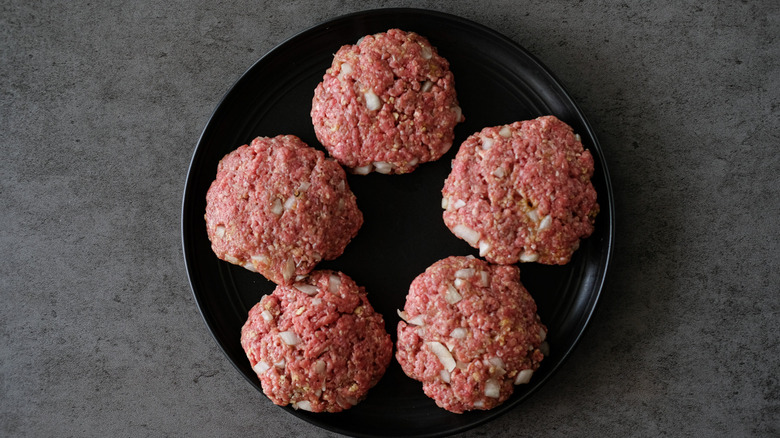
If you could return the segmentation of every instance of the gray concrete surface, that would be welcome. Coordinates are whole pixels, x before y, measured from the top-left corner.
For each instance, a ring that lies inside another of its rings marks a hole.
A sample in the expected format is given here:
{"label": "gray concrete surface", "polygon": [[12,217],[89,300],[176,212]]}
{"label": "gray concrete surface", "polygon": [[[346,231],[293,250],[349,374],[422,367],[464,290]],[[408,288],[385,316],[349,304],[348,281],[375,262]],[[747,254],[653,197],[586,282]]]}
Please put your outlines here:
{"label": "gray concrete surface", "polygon": [[544,388],[516,410],[461,436],[693,436],[780,436],[780,297],[779,250],[780,174],[780,3],[773,1],[550,2],[541,0],[460,2],[422,1],[304,2],[242,1],[33,2],[4,0],[0,2],[0,244],[0,436],[334,436],[279,410],[248,385],[221,353],[202,320],[190,292],[182,258],[179,232],[181,195],[191,153],[209,115],[227,88],[260,56],[300,30],[346,12],[388,6],[415,6],[455,13],[498,30],[531,51],[559,77],[595,126],[610,167],[617,206],[616,252],[600,307],[575,354]]}

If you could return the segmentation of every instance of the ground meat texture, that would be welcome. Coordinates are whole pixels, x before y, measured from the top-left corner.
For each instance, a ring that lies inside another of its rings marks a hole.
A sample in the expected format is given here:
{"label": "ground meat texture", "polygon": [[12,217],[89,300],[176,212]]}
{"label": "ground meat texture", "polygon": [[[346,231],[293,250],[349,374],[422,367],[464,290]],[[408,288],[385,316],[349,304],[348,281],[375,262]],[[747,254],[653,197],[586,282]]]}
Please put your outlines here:
{"label": "ground meat texture", "polygon": [[444,222],[455,235],[465,240],[490,262],[504,264],[520,262],[537,262],[545,264],[567,264],[582,239],[591,235],[599,208],[595,189],[590,181],[594,171],[594,161],[589,151],[583,149],[579,135],[575,135],[571,127],[553,116],[545,116],[533,120],[517,122],[508,125],[485,128],[467,139],[461,146],[453,162],[453,168],[443,187]]}
{"label": "ground meat texture", "polygon": [[452,412],[459,413],[469,410],[486,410],[502,404],[512,393],[516,384],[527,383],[544,358],[546,327],[540,322],[534,300],[521,284],[519,267],[506,265],[494,265],[472,257],[449,257],[434,264],[412,282],[397,330],[398,334],[396,357],[406,375],[422,382],[425,394],[435,400],[437,405]]}
{"label": "ground meat texture", "polygon": [[334,160],[327,158],[324,153],[308,146],[295,136],[278,136],[273,138],[260,137],[228,154],[219,162],[216,178],[208,191],[205,217],[208,235],[214,252],[221,259],[260,273],[277,284],[291,283],[297,275],[308,274],[321,259],[329,260],[338,257],[363,223],[363,217],[357,206],[355,197],[347,185],[345,172]]}
{"label": "ground meat texture", "polygon": [[290,286],[278,286],[272,294],[264,296],[250,311],[241,333],[241,343],[253,368],[261,381],[263,391],[275,404],[315,412],[338,412],[349,408],[360,402],[384,374],[392,355],[392,340],[385,329],[383,317],[374,311],[363,288],[358,287],[351,278],[342,273],[330,271],[315,271],[301,281]]}
{"label": "ground meat texture", "polygon": [[449,69],[449,64],[425,38],[415,33],[392,29],[386,32],[363,37],[356,45],[344,45],[335,55],[332,65],[326,72],[321,83],[316,87],[311,114],[316,136],[334,158],[354,173],[365,174],[374,171],[382,173],[408,173],[422,163],[439,159],[452,146],[454,125],[464,120],[456,97],[453,74]]}

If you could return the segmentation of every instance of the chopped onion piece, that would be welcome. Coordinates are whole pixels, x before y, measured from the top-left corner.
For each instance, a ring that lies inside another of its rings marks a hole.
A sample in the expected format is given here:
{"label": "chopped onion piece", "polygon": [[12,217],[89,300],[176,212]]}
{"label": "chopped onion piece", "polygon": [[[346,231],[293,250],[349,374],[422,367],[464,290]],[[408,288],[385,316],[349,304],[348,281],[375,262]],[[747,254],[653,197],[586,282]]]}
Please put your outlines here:
{"label": "chopped onion piece", "polygon": [[539,220],[538,214],[536,209],[533,209],[526,212],[526,214],[533,222],[538,222]]}
{"label": "chopped onion piece", "polygon": [[289,210],[293,209],[296,203],[297,199],[295,196],[291,196],[285,201],[283,206],[285,210]]}
{"label": "chopped onion piece", "polygon": [[544,342],[547,336],[547,332],[543,329],[541,327],[539,332],[540,336],[540,340],[543,342]]}
{"label": "chopped onion piece", "polygon": [[443,368],[440,372],[440,376],[441,380],[445,383],[450,383],[450,372],[444,369]]}
{"label": "chopped onion piece", "polygon": [[477,244],[480,238],[480,233],[462,224],[459,224],[454,227],[452,231],[458,237],[463,239],[473,246]]}
{"label": "chopped onion piece", "polygon": [[464,281],[464,280],[460,278],[456,278],[454,282],[455,287],[457,288],[461,288],[465,282]]}
{"label": "chopped onion piece", "polygon": [[576,141],[581,141],[581,136],[579,134],[575,134],[574,137]]}
{"label": "chopped onion piece", "polygon": [[407,319],[408,319],[408,315],[405,311],[398,309],[397,308],[397,313],[398,315],[403,321],[408,322]]}
{"label": "chopped onion piece", "polygon": [[248,262],[243,265],[243,267],[246,269],[252,272],[257,272],[257,270],[254,265],[250,262]]}
{"label": "chopped onion piece", "polygon": [[455,111],[456,118],[456,122],[461,122],[464,120],[461,107],[457,106],[453,107],[453,109],[454,113]]}
{"label": "chopped onion piece", "polygon": [[489,286],[489,275],[487,271],[481,271],[480,274],[481,279],[481,284],[484,288],[485,287]]}
{"label": "chopped onion piece", "polygon": [[483,400],[476,400],[473,405],[474,405],[475,408],[484,408],[485,405]]}
{"label": "chopped onion piece", "polygon": [[341,280],[339,276],[337,275],[330,275],[329,278],[329,285],[328,285],[330,293],[337,294],[339,289],[340,289],[341,284]]}
{"label": "chopped onion piece", "polygon": [[488,379],[485,383],[485,396],[493,398],[500,398],[500,387],[498,382],[494,379]]}
{"label": "chopped onion piece", "polygon": [[424,325],[424,316],[421,314],[412,318],[407,321],[410,325],[420,326]]}
{"label": "chopped onion piece", "polygon": [[268,262],[268,257],[264,255],[254,255],[250,257],[253,262],[257,262],[259,264],[267,264]]}
{"label": "chopped onion piece", "polygon": [[292,346],[298,345],[301,341],[297,334],[292,331],[286,331],[278,333],[280,337],[285,344]]}
{"label": "chopped onion piece", "polygon": [[220,225],[216,227],[215,232],[216,236],[220,238],[224,237],[226,228],[225,227]]}
{"label": "chopped onion piece", "polygon": [[341,72],[348,74],[353,72],[352,66],[348,63],[342,63],[341,66]]}
{"label": "chopped onion piece", "polygon": [[324,360],[320,359],[315,364],[315,371],[320,374],[324,373],[326,369],[326,364]]}
{"label": "chopped onion piece", "polygon": [[379,162],[374,162],[373,165],[378,173],[384,174],[388,174],[392,171],[392,167],[393,167],[391,164],[386,162],[378,161]]}
{"label": "chopped onion piece", "polygon": [[503,360],[499,357],[495,356],[488,359],[489,363],[497,367],[501,368],[505,368],[505,364]]}
{"label": "chopped onion piece", "polygon": [[499,135],[505,138],[507,138],[511,137],[511,130],[509,126],[505,125],[504,128],[503,126],[499,132]]}
{"label": "chopped onion piece", "polygon": [[464,279],[471,278],[475,273],[475,269],[473,268],[463,268],[455,272],[455,277]]}
{"label": "chopped onion piece", "polygon": [[450,338],[451,337],[455,339],[463,339],[465,338],[467,334],[467,330],[465,328],[459,327],[454,329],[453,329],[450,334]]}
{"label": "chopped onion piece", "polygon": [[549,356],[550,352],[550,348],[548,342],[544,341],[540,346],[539,349],[542,353],[545,356]]}
{"label": "chopped onion piece", "polygon": [[310,189],[311,183],[307,181],[302,181],[304,182],[301,182],[298,188],[299,191],[307,191],[309,187]]}
{"label": "chopped onion piece", "polygon": [[264,321],[269,322],[273,320],[273,315],[267,310],[263,310],[262,314],[261,312],[261,317],[262,317]]}
{"label": "chopped onion piece", "polygon": [[539,225],[538,229],[541,231],[542,230],[548,229],[551,225],[552,223],[552,219],[550,215],[546,215],[542,220]]}
{"label": "chopped onion piece", "polygon": [[361,175],[366,175],[371,172],[372,168],[372,164],[367,164],[369,165],[361,166],[353,168],[353,172],[356,174]]}
{"label": "chopped onion piece", "polygon": [[254,371],[259,375],[265,373],[271,367],[266,363],[260,360],[253,368]]}
{"label": "chopped onion piece", "polygon": [[432,88],[434,83],[428,80],[424,82],[421,87],[421,92],[429,92]]}
{"label": "chopped onion piece", "polygon": [[449,204],[449,200],[447,197],[443,197],[441,203],[441,205],[442,209],[446,210],[448,208]]}
{"label": "chopped onion piece", "polygon": [[366,105],[369,110],[377,110],[381,108],[381,102],[379,98],[372,90],[369,90],[363,94],[366,102]]}
{"label": "chopped onion piece", "polygon": [[540,256],[536,253],[522,253],[519,258],[521,262],[534,262],[538,260]]}
{"label": "chopped onion piece", "polygon": [[311,302],[312,305],[320,305],[322,301],[321,298],[316,297],[312,299]]}
{"label": "chopped onion piece", "polygon": [[431,47],[430,47],[426,45],[422,45],[421,54],[422,58],[427,60],[432,58],[433,54]]}
{"label": "chopped onion piece", "polygon": [[294,402],[292,404],[293,408],[308,411],[312,411],[312,407],[310,401],[306,400],[300,400],[302,401]]}
{"label": "chopped onion piece", "polygon": [[273,202],[271,208],[271,212],[276,215],[280,215],[284,212],[284,208],[280,200],[281,199],[276,198]]}
{"label": "chopped onion piece", "polygon": [[295,263],[292,257],[290,257],[285,264],[282,271],[282,274],[285,281],[289,280],[293,275],[295,271]]}
{"label": "chopped onion piece", "polygon": [[489,150],[493,145],[495,141],[493,138],[489,137],[482,137],[482,148],[485,150]]}
{"label": "chopped onion piece", "polygon": [[452,286],[448,284],[447,291],[444,297],[445,301],[450,304],[453,305],[457,303],[462,300],[462,297],[458,291]]}
{"label": "chopped onion piece", "polygon": [[484,240],[480,240],[478,245],[479,251],[479,255],[481,256],[485,256],[492,248],[491,244]]}
{"label": "chopped onion piece", "polygon": [[447,348],[439,342],[434,341],[432,342],[426,342],[426,344],[433,354],[434,353],[436,355],[440,362],[449,373],[456,367],[456,362]]}
{"label": "chopped onion piece", "polygon": [[514,381],[515,386],[516,385],[529,383],[531,378],[533,374],[533,370],[529,369],[525,369],[525,370],[520,371],[517,375]]}
{"label": "chopped onion piece", "polygon": [[466,202],[462,200],[458,199],[454,204],[454,208],[457,209],[459,209],[465,206],[466,204]]}
{"label": "chopped onion piece", "polygon": [[274,367],[275,366],[279,368],[284,368],[286,363],[286,361],[283,357],[280,361],[274,363]]}
{"label": "chopped onion piece", "polygon": [[410,166],[414,166],[418,164],[419,162],[419,158],[415,157],[407,163],[409,167]]}
{"label": "chopped onion piece", "polygon": [[307,284],[295,284],[294,287],[300,291],[308,295],[314,295],[318,292],[318,288],[316,286]]}
{"label": "chopped onion piece", "polygon": [[492,173],[495,177],[500,179],[505,177],[506,175],[506,173],[503,167],[498,167],[497,169],[492,172],[494,173]]}
{"label": "chopped onion piece", "polygon": [[238,264],[242,264],[240,262],[237,258],[227,254],[224,257],[226,261],[230,262],[230,263],[238,265]]}

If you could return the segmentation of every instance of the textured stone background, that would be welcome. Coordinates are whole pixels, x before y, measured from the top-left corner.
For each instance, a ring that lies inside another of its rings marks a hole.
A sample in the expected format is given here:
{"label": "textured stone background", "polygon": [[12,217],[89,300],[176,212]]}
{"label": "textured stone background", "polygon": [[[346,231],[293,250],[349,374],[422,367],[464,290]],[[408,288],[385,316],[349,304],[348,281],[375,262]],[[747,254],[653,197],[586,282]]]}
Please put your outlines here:
{"label": "textured stone background", "polygon": [[275,408],[236,372],[212,340],[190,293],[182,258],[179,232],[181,196],[191,154],[209,115],[229,86],[261,55],[301,30],[343,13],[380,7],[413,6],[452,12],[498,30],[532,52],[560,78],[593,124],[609,163],[617,206],[616,252],[599,309],[574,355],[544,388],[516,410],[461,436],[780,436],[780,297],[779,251],[780,174],[780,3],[772,0],[695,2],[433,1],[294,2],[68,1],[4,1],[0,1],[0,249],[0,436],[333,436]]}

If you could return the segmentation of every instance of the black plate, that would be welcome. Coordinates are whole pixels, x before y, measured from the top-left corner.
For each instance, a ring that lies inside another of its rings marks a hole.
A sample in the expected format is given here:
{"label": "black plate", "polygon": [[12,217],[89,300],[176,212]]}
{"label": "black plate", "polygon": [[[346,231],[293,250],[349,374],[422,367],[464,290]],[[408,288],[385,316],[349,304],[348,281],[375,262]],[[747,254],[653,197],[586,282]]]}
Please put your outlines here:
{"label": "black plate", "polygon": [[[355,436],[440,436],[463,431],[511,410],[543,384],[564,361],[584,331],[599,297],[612,249],[614,209],[610,183],[603,156],[591,127],[565,90],[540,62],[511,40],[483,26],[458,17],[430,11],[409,9],[387,9],[357,13],[337,18],[298,34],[261,58],[236,82],[219,104],[203,132],[192,159],[183,198],[182,229],[184,257],[193,293],[205,322],[228,358],[253,386],[262,389],[240,345],[240,330],[250,308],[275,286],[259,275],[218,260],[211,250],[204,223],[205,194],[216,173],[217,163],[225,154],[258,136],[297,135],[310,145],[321,148],[314,134],[309,114],[313,92],[340,45],[353,43],[364,35],[397,28],[424,34],[449,62],[455,75],[458,96],[466,121],[456,128],[455,147],[439,161],[425,164],[408,175],[349,175],[348,180],[364,214],[365,224],[340,258],[318,267],[341,270],[366,287],[374,307],[384,315],[387,327],[395,341],[396,309],[402,308],[410,282],[429,265],[447,256],[475,254],[474,250],[451,234],[443,224],[440,191],[460,142],[481,128],[552,114],[572,125],[595,157],[596,169],[593,180],[601,207],[594,234],[584,241],[568,266],[521,265],[523,282],[538,304],[539,314],[548,327],[551,352],[529,385],[518,386],[510,399],[495,410],[453,414],[439,408],[422,393],[421,384],[406,377],[394,360],[380,383],[369,392],[367,399],[352,409],[338,414],[316,414],[284,408],[300,418],[332,431]],[[261,395],[256,403],[271,403]]]}

